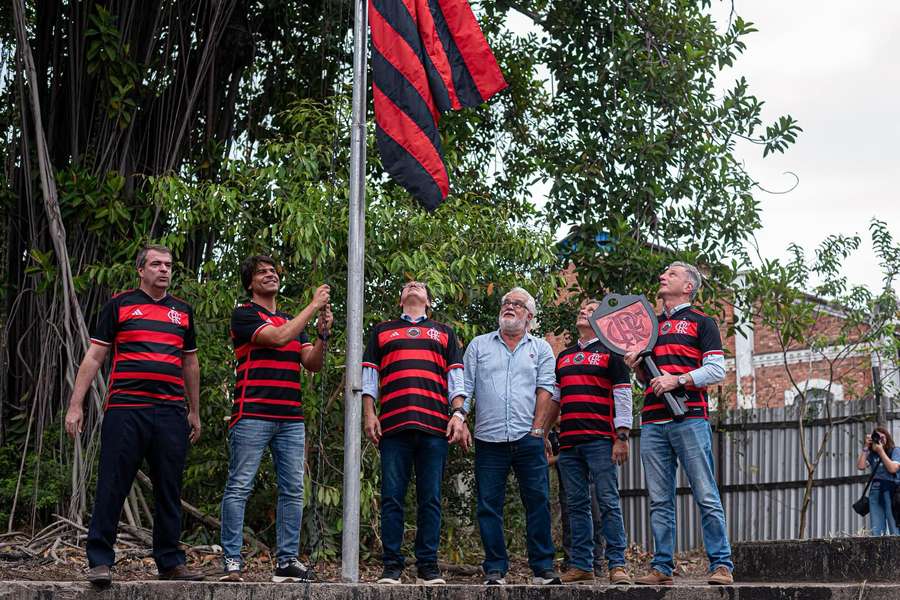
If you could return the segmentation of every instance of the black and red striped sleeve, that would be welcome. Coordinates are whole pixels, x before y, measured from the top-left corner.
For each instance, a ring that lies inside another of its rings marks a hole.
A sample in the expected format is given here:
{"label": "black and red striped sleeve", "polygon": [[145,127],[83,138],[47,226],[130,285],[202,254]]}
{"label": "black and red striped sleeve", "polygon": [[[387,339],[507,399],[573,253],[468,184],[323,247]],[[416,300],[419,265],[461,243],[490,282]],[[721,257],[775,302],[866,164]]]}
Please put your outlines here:
{"label": "black and red striped sleeve", "polygon": [[373,327],[366,347],[363,356],[362,366],[372,368],[377,371],[380,370],[381,356],[381,352],[378,341],[379,327]]}
{"label": "black and red striped sleeve", "polygon": [[455,332],[451,327],[447,329],[448,336],[447,345],[445,349],[445,357],[447,365],[446,370],[449,371],[453,369],[463,369],[463,353],[457,338]]}
{"label": "black and red striped sleeve", "polygon": [[119,316],[119,304],[118,300],[115,296],[105,304],[101,311],[99,320],[91,336],[91,342],[103,346],[110,346],[113,342],[118,331],[119,325],[118,314]]}
{"label": "black and red striped sleeve", "polygon": [[196,338],[195,321],[195,315],[192,307],[188,307],[187,312],[189,316],[188,323],[188,327],[185,333],[183,351],[185,353],[192,353],[198,350]]}
{"label": "black and red striped sleeve", "polygon": [[631,388],[630,372],[622,357],[611,352],[609,362],[610,378],[614,388],[624,387]]}
{"label": "black and red striped sleeve", "polygon": [[253,306],[247,305],[242,305],[235,308],[232,315],[231,324],[231,330],[234,341],[236,347],[248,343],[252,342],[254,337],[259,330],[271,324],[265,320]]}
{"label": "black and red striped sleeve", "polygon": [[719,329],[713,319],[709,317],[705,317],[699,320],[698,327],[698,338],[701,354],[701,361],[708,355],[723,355],[723,346],[721,340]]}

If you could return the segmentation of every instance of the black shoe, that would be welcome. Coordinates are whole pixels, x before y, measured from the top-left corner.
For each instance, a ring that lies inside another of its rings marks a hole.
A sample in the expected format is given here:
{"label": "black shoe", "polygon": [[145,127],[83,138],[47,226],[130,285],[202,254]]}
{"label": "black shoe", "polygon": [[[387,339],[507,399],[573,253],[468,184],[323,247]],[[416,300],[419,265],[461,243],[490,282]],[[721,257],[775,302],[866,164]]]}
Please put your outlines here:
{"label": "black shoe", "polygon": [[498,571],[491,571],[486,574],[484,585],[506,585],[506,581],[502,573]]}
{"label": "black shoe", "polygon": [[376,582],[380,584],[390,584],[397,585],[402,584],[402,568],[393,566],[385,566],[380,578]]}
{"label": "black shoe", "polygon": [[316,578],[315,573],[300,562],[297,558],[294,558],[283,564],[279,563],[271,579],[274,583],[294,582],[315,582]]}
{"label": "black shoe", "polygon": [[535,574],[532,580],[532,584],[537,585],[561,585],[560,575],[552,569],[549,569]]}
{"label": "black shoe", "polygon": [[439,569],[436,564],[426,564],[417,568],[417,576],[416,584],[431,585],[445,584],[446,582],[442,577]]}
{"label": "black shoe", "polygon": [[111,583],[111,573],[110,566],[106,565],[98,565],[87,570],[86,577],[87,581],[93,585],[99,587],[108,587]]}

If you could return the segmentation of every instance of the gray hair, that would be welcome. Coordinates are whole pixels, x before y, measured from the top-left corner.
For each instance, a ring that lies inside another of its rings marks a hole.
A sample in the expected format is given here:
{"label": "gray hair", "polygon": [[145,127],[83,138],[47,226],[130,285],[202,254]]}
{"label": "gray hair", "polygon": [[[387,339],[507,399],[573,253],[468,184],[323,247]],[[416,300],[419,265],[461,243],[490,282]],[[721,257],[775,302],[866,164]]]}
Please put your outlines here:
{"label": "gray hair", "polygon": [[686,271],[687,275],[693,286],[690,296],[690,300],[693,301],[699,292],[702,282],[702,276],[699,270],[693,265],[680,261],[674,261],[667,268],[680,267]]}
{"label": "gray hair", "polygon": [[168,254],[171,259],[172,253],[170,249],[164,245],[154,244],[147,244],[139,250],[135,260],[136,268],[139,269],[144,267],[146,263],[146,257],[150,251],[154,251],[165,254]]}
{"label": "gray hair", "polygon": [[522,295],[526,298],[525,305],[526,310],[532,315],[532,319],[526,326],[526,331],[530,331],[536,323],[536,318],[538,311],[534,297],[526,290],[521,287],[514,287],[507,292],[501,299],[501,304],[511,294],[516,293]]}

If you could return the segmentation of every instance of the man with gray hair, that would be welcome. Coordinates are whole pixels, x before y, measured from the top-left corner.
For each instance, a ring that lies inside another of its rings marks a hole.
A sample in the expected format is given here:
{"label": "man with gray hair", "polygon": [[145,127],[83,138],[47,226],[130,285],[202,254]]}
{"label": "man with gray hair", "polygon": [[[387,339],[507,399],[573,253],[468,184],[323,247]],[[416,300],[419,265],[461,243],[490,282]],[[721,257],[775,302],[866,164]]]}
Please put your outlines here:
{"label": "man with gray hair", "polygon": [[551,535],[549,500],[548,465],[545,448],[554,405],[551,398],[555,384],[554,356],[549,343],[528,333],[538,312],[534,299],[525,289],[515,287],[502,297],[498,330],[472,339],[464,355],[464,397],[454,399],[454,408],[462,407],[462,419],[451,419],[448,434],[451,443],[465,442],[469,432],[463,419],[469,410],[471,399],[475,398],[475,472],[477,488],[477,515],[485,556],[483,567],[487,585],[503,585],[509,565],[503,530],[503,514],[507,481],[510,469],[514,471],[526,513],[526,535],[529,563],[535,584],[560,584],[560,577],[553,569],[554,548]]}
{"label": "man with gray hair", "polygon": [[[707,386],[723,381],[725,373],[723,350],[718,326],[714,320],[691,305],[697,294],[702,280],[697,267],[681,262],[673,262],[661,276],[658,295],[664,305],[664,312],[659,317],[658,339],[653,351],[653,358],[662,374],[649,380],[636,353],[625,355],[624,361],[646,385],[641,432],[641,456],[650,500],[651,526],[655,547],[651,573],[635,582],[650,585],[673,585],[674,559],[676,478],[677,464],[681,464],[689,480],[693,495],[701,514],[702,533],[711,571],[707,582],[716,585],[733,584],[733,566],[724,512],[716,482],[712,451],[711,431],[708,421]],[[663,394],[674,390],[682,391],[687,396],[685,420],[675,422],[662,399]]]}

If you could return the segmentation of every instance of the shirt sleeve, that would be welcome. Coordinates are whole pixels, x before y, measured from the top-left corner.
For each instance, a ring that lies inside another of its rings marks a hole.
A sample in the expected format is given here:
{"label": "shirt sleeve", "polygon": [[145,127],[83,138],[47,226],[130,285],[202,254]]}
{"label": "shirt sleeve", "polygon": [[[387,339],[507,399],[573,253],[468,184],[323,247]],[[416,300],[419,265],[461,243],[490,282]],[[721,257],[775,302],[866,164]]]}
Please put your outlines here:
{"label": "shirt sleeve", "polygon": [[556,388],[555,360],[552,349],[547,341],[539,338],[538,343],[538,365],[536,383],[536,387],[544,389],[552,395]]}
{"label": "shirt sleeve", "polygon": [[312,344],[306,332],[305,331],[301,331],[297,338],[299,343],[301,344],[301,348],[307,347],[312,345]]}
{"label": "shirt sleeve", "polygon": [[188,307],[188,327],[185,333],[183,351],[185,353],[192,353],[198,350],[196,339],[195,319],[195,315],[192,307]]}
{"label": "shirt sleeve", "polygon": [[380,350],[378,346],[378,327],[373,327],[366,347],[364,351],[362,364],[364,368],[369,367],[377,372],[380,368],[380,362],[381,358],[380,354]]}
{"label": "shirt sleeve", "polygon": [[91,337],[91,342],[103,346],[110,346],[114,341],[118,328],[118,301],[114,298],[108,301],[102,308],[98,322]]}
{"label": "shirt sleeve", "polygon": [[561,398],[560,382],[559,363],[558,356],[554,361],[554,375],[555,379],[554,388],[552,393],[551,398],[554,402],[559,403]]}
{"label": "shirt sleeve", "polygon": [[705,318],[699,324],[699,339],[702,356],[702,366],[690,372],[695,387],[705,387],[723,381],[725,376],[725,365],[723,348],[718,328],[712,319]]}
{"label": "shirt sleeve", "polygon": [[475,337],[469,344],[465,351],[463,358],[464,369],[463,370],[464,376],[463,381],[465,398],[463,407],[468,414],[471,410],[471,404],[477,376],[477,359],[478,351],[477,347],[479,338]]}
{"label": "shirt sleeve", "polygon": [[364,365],[362,371],[362,395],[368,395],[377,401],[379,397],[379,374],[377,370],[369,366]]}
{"label": "shirt sleeve", "polygon": [[625,364],[623,358],[611,353],[610,358],[610,368],[613,387],[613,397],[615,410],[614,425],[617,428],[623,427],[631,429],[633,425],[633,404],[632,389],[629,370]]}
{"label": "shirt sleeve", "polygon": [[448,328],[448,340],[445,357],[448,371],[450,370],[463,368],[463,361],[462,350],[455,332],[450,328]]}
{"label": "shirt sleeve", "polygon": [[448,338],[447,346],[445,352],[445,358],[447,366],[448,400],[452,402],[453,399],[459,396],[466,397],[464,382],[463,369],[464,371],[462,350],[453,328],[447,328]]}
{"label": "shirt sleeve", "polygon": [[237,345],[248,343],[253,341],[258,331],[273,324],[263,319],[258,312],[249,306],[237,306],[233,312],[231,323],[231,329],[232,335]]}

